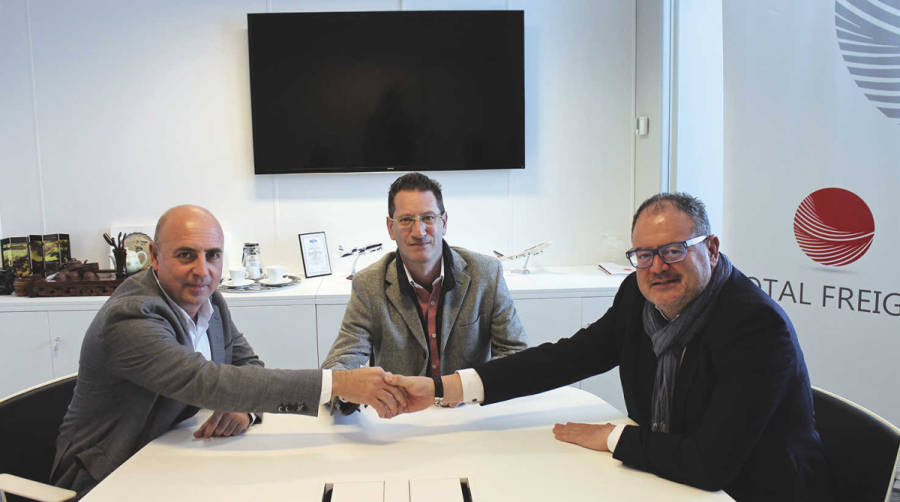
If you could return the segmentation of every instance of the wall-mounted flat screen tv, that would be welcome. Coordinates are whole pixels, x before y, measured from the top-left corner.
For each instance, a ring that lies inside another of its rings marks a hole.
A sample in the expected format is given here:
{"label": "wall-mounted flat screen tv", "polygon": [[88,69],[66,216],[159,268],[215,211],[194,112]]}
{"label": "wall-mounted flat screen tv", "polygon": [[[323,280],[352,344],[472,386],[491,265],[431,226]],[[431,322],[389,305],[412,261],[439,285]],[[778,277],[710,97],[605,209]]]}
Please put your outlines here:
{"label": "wall-mounted flat screen tv", "polygon": [[248,14],[249,59],[254,163],[256,174],[327,172],[463,170],[524,168],[523,11],[391,11],[369,12]]}

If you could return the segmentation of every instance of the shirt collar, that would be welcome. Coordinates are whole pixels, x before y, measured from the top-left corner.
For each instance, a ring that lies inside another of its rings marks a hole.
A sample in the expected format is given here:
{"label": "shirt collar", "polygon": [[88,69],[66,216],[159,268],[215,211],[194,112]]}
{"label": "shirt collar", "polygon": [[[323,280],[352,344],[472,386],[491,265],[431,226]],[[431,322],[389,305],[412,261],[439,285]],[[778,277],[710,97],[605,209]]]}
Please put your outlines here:
{"label": "shirt collar", "polygon": [[[414,281],[405,264],[401,262],[408,281],[410,286],[414,289],[418,286],[424,289],[424,286],[420,285]],[[444,263],[443,256],[441,258],[441,271],[439,276],[432,282],[432,286],[436,285],[438,282],[443,281],[445,273]]]}
{"label": "shirt collar", "polygon": [[192,325],[194,325],[198,330],[205,331],[208,327],[213,311],[211,300],[207,297],[207,301],[202,304],[197,315],[197,320],[196,324],[189,314],[170,297],[159,281],[156,271],[151,268],[154,278],[158,285],[164,296],[171,304],[175,306],[180,315]]}
{"label": "shirt collar", "polygon": [[[455,286],[455,275],[454,270],[455,264],[453,255],[451,249],[446,240],[444,240],[442,254],[442,271],[441,275],[444,279],[441,289],[445,292],[452,290]],[[413,283],[398,251],[394,253],[396,271],[399,281],[398,285],[401,291],[405,294],[414,294],[414,290]]]}

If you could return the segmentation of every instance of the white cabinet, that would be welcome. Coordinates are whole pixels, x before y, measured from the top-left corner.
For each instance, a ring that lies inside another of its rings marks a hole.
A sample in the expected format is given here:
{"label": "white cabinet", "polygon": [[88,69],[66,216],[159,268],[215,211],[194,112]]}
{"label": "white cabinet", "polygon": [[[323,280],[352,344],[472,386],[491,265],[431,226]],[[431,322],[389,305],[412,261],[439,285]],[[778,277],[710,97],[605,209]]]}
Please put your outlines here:
{"label": "white cabinet", "polygon": [[314,305],[303,305],[253,306],[233,306],[229,308],[235,325],[245,336],[256,353],[268,368],[301,369],[309,369],[318,367],[316,332],[316,314]]}
{"label": "white cabinet", "polygon": [[322,364],[337,336],[341,325],[346,308],[346,304],[326,304],[326,305],[316,305],[316,318],[318,338],[318,365]]}
{"label": "white cabinet", "polygon": [[[555,342],[562,338],[567,338],[579,330],[581,322],[581,298],[529,298],[529,299],[515,299],[516,310],[528,336],[530,346],[536,346],[548,342]],[[574,383],[573,387],[580,387],[580,383]]]}
{"label": "white cabinet", "polygon": [[604,296],[602,297],[585,297],[581,299],[582,311],[581,313],[582,327],[586,327],[603,316],[613,304],[614,296]]}
{"label": "white cabinet", "polygon": [[525,330],[529,340],[529,346],[536,346],[546,342],[555,342],[560,339],[568,337],[575,333],[580,327],[581,321],[581,298],[529,298],[529,299],[515,299],[516,310]]}
{"label": "white cabinet", "polygon": [[[613,296],[604,296],[600,297],[556,298],[531,298],[515,300],[517,311],[529,337],[530,346],[536,346],[546,342],[554,342],[562,338],[568,337],[601,317],[612,306]],[[618,369],[614,369],[606,373],[585,379],[575,385],[600,397],[621,410],[625,409]]]}
{"label": "white cabinet", "polygon": [[[585,379],[581,383],[581,388],[593,393],[621,411],[625,412],[625,406],[618,368],[614,368],[608,372]],[[613,304],[613,297],[584,297],[582,301],[582,327],[586,327],[604,315]]]}
{"label": "white cabinet", "polygon": [[56,378],[77,372],[81,346],[84,335],[91,322],[96,314],[94,310],[82,311],[51,311],[47,312],[49,322],[50,354],[52,363],[53,377]]}
{"label": "white cabinet", "polygon": [[50,353],[50,340],[48,327],[47,312],[2,312],[0,316],[0,343],[3,353],[0,363],[0,398],[4,397],[42,382],[50,380],[53,376]]}
{"label": "white cabinet", "polygon": [[[231,293],[225,294],[235,324],[244,334],[267,367],[301,369],[318,367],[324,359],[338,333],[350,295],[351,283],[339,276],[303,280],[300,285],[280,291],[246,294]],[[0,296],[0,398],[57,377],[76,372],[83,335],[107,297],[27,298]],[[621,280],[597,271],[596,267],[558,267],[534,270],[531,274],[506,274],[507,283],[532,346],[570,336],[586,323],[599,317],[609,306]],[[616,406],[620,406],[612,390],[619,378],[616,374],[583,381],[583,387],[596,393]]]}

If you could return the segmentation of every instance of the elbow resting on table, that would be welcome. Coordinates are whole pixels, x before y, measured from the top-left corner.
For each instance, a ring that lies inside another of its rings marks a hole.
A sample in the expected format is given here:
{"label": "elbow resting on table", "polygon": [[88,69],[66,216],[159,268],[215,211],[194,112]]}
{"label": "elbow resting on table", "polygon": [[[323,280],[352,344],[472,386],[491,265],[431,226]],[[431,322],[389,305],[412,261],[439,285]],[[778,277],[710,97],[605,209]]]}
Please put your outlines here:
{"label": "elbow resting on table", "polygon": [[713,466],[699,465],[693,479],[681,480],[685,483],[704,490],[713,491],[723,490],[735,480],[741,467],[731,463],[727,462],[710,462]]}
{"label": "elbow resting on table", "polygon": [[[630,465],[633,467],[642,468],[664,478],[705,490],[712,491],[724,490],[736,480],[743,466],[726,458],[704,458],[695,452],[691,453],[681,450],[681,454],[655,456],[651,454],[643,457],[645,462],[644,466],[636,465]],[[640,463],[639,459],[632,458],[627,460],[635,460]],[[626,464],[630,464],[626,459],[622,459]],[[658,450],[655,455],[662,455]]]}

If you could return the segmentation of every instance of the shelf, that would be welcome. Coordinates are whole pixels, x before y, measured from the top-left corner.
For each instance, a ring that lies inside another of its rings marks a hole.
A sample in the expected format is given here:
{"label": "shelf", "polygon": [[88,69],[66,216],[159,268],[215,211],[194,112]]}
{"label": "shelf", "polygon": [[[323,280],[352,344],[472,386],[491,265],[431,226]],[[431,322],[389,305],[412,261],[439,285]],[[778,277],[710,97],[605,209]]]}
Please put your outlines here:
{"label": "shelf", "polygon": [[[609,297],[614,296],[624,276],[610,276],[593,265],[559,267],[538,267],[525,274],[515,270],[505,270],[504,275],[513,299],[592,297]],[[333,305],[347,304],[351,293],[351,281],[339,275],[321,277],[303,279],[299,285],[285,289],[253,293],[223,293],[230,306],[318,304]],[[108,297],[44,297],[34,298],[10,296],[0,296],[0,312],[37,311],[98,310]]]}

